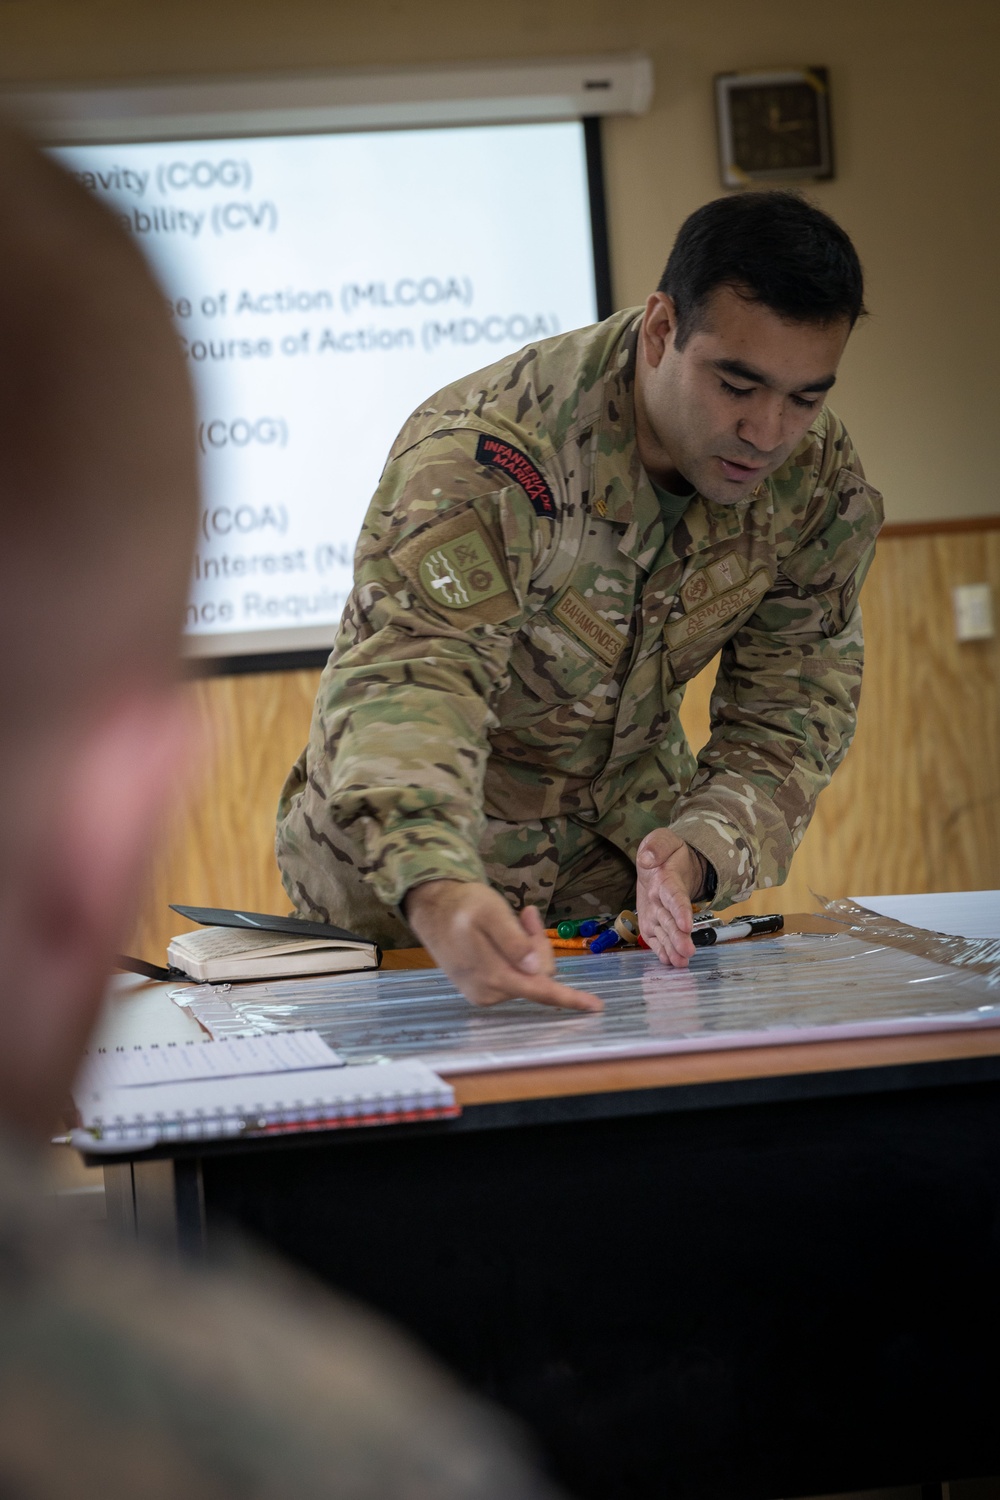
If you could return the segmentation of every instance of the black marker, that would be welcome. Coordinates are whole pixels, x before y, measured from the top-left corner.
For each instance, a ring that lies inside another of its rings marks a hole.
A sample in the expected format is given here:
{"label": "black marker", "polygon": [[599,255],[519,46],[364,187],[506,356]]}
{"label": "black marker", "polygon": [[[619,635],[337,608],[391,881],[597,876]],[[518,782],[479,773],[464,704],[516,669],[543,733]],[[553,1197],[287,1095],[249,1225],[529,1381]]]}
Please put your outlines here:
{"label": "black marker", "polygon": [[696,947],[709,946],[716,944],[778,931],[783,927],[783,915],[750,916],[736,920],[729,924],[711,925],[695,928],[692,933],[692,941]]}

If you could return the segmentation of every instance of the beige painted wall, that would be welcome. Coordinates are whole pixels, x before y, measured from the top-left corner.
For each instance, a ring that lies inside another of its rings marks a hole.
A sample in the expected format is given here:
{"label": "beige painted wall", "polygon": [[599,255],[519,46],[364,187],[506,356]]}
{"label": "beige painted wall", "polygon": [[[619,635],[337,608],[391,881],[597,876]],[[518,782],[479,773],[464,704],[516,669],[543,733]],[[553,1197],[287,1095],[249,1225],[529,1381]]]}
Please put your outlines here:
{"label": "beige painted wall", "polygon": [[867,267],[873,318],[855,334],[834,403],[851,427],[871,478],[885,493],[889,520],[900,521],[1000,513],[1000,483],[991,431],[1000,399],[1000,302],[996,294],[1000,143],[1000,4],[995,0],[843,0],[821,5],[779,0],[513,0],[487,7],[464,0],[0,0],[0,81],[29,82],[412,64],[425,61],[542,56],[638,49],[651,53],[656,69],[655,105],[644,118],[610,121],[606,139],[615,294],[620,306],[641,300],[656,280],[678,223],[694,207],[719,192],[711,84],[714,72],[735,68],[818,63],[831,66],[838,177],[812,191],[855,237]]}

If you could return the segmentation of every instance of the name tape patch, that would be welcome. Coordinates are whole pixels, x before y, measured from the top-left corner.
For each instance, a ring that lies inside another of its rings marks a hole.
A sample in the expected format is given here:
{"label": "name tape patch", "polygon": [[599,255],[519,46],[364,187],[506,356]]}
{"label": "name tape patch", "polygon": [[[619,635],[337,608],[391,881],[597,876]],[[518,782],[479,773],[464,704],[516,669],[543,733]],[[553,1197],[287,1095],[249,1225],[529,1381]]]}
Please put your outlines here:
{"label": "name tape patch", "polygon": [[419,577],[430,598],[449,609],[467,609],[505,592],[507,584],[480,531],[472,529],[467,532],[431,547],[422,557],[419,564]]}
{"label": "name tape patch", "polygon": [[553,614],[566,628],[610,666],[615,664],[626,644],[622,635],[593,612],[579,594],[572,588],[565,592],[553,609]]}
{"label": "name tape patch", "polygon": [[760,598],[771,585],[771,577],[766,571],[758,571],[746,583],[713,598],[679,619],[668,623],[664,631],[669,648],[675,649],[691,641],[720,624],[741,613]]}
{"label": "name tape patch", "polygon": [[525,454],[510,444],[486,434],[480,434],[475,457],[478,463],[500,469],[524,490],[536,513],[541,517],[555,518],[556,510],[554,497],[550,487],[538,469]]}

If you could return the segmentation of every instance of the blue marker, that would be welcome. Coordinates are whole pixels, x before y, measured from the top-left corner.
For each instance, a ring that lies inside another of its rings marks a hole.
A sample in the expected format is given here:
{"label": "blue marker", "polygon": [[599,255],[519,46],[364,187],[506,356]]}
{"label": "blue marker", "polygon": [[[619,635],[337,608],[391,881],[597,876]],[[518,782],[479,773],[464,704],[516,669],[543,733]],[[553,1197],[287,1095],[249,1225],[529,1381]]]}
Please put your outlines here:
{"label": "blue marker", "polygon": [[585,938],[594,937],[604,929],[607,925],[608,919],[602,918],[595,918],[593,919],[586,919],[580,922],[578,928],[578,935]]}

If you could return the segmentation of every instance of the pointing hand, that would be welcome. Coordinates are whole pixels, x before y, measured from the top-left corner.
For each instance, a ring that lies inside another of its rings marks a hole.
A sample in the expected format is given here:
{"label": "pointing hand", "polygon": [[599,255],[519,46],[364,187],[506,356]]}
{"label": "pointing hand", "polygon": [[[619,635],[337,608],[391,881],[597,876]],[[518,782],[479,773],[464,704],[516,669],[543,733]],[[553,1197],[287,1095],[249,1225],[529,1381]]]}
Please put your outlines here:
{"label": "pointing hand", "polygon": [[435,880],[413,887],[404,898],[404,912],[409,925],[446,974],[474,1005],[486,1007],[517,996],[559,1008],[594,1011],[604,1008],[596,995],[567,986],[554,978],[554,956],[538,910],[529,906],[517,915],[502,896],[484,883]]}

